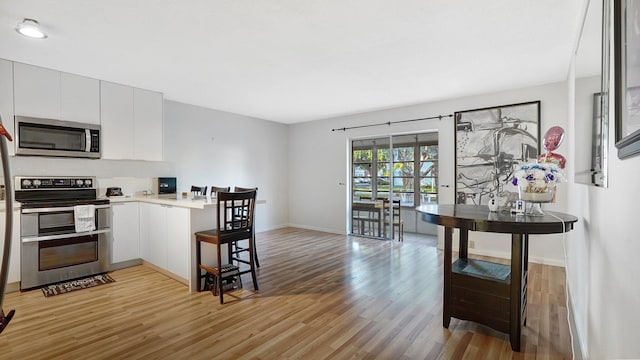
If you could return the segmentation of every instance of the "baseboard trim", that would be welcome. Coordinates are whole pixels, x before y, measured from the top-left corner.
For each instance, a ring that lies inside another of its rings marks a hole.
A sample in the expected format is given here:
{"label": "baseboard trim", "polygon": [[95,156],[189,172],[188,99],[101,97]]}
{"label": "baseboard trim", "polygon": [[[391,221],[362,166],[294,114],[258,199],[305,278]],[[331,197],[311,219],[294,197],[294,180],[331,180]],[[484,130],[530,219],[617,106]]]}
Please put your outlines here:
{"label": "baseboard trim", "polygon": [[583,351],[584,345],[581,340],[577,327],[575,320],[575,316],[574,307],[572,299],[569,288],[567,286],[567,296],[569,300],[568,303],[569,308],[567,309],[569,316],[569,324],[571,332],[572,338],[572,345],[574,360],[582,360],[586,358]]}
{"label": "baseboard trim", "polygon": [[140,265],[143,263],[142,259],[134,259],[132,260],[131,260],[115,263],[110,266],[111,271],[119,270],[122,269],[135,266]]}
{"label": "baseboard trim", "polygon": [[16,281],[18,282],[7,283],[6,289],[5,292],[8,293],[16,292],[20,291],[20,281]]}
{"label": "baseboard trim", "polygon": [[330,233],[343,235],[347,235],[345,231],[341,231],[339,230],[326,228],[311,226],[299,224],[290,224],[286,227],[291,227],[303,229]]}
{"label": "baseboard trim", "polygon": [[184,284],[188,288],[189,284],[188,280],[170,272],[151,263],[145,260],[142,260],[142,265],[146,266],[152,269],[157,272],[158,272],[179,282]]}

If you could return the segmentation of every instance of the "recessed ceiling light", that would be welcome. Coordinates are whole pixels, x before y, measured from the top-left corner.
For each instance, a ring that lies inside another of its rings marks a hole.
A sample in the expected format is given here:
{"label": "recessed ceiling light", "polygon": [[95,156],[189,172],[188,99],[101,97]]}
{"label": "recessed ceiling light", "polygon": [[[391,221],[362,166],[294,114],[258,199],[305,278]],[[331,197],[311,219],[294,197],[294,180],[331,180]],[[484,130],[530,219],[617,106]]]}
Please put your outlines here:
{"label": "recessed ceiling light", "polygon": [[42,30],[39,25],[38,21],[31,19],[25,18],[22,22],[18,23],[15,30],[22,35],[32,38],[39,39],[43,39],[48,37]]}

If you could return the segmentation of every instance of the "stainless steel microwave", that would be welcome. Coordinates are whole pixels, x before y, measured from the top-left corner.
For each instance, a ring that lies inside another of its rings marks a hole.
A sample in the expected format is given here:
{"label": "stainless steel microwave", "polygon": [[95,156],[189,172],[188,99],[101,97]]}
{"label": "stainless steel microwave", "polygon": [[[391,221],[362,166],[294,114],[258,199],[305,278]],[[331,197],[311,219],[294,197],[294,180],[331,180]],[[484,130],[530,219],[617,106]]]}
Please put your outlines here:
{"label": "stainless steel microwave", "polygon": [[101,157],[100,138],[100,125],[49,119],[20,116],[15,116],[16,134],[16,155],[29,155],[63,157],[75,157],[96,159]]}

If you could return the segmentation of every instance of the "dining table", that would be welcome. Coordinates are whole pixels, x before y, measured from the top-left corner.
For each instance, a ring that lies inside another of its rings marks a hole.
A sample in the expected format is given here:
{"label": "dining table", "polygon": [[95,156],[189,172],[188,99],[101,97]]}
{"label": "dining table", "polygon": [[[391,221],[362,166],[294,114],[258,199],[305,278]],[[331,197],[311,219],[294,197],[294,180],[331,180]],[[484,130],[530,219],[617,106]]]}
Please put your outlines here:
{"label": "dining table", "polygon": [[[382,229],[384,220],[383,216],[384,204],[383,200],[354,200],[352,203],[352,231],[353,229],[353,225],[357,225],[357,234],[362,235],[368,235],[378,237],[382,237]],[[377,230],[377,232],[373,232],[366,233],[365,228]]]}

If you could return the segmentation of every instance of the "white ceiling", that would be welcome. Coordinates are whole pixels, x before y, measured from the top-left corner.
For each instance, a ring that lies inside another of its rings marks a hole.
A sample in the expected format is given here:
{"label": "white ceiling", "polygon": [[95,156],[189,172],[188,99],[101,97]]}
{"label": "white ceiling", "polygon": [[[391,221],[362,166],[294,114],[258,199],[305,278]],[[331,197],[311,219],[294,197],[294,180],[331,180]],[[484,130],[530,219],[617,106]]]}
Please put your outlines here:
{"label": "white ceiling", "polygon": [[[284,123],[299,122],[565,80],[578,32],[583,0],[400,0],[396,1],[380,0],[110,0],[0,0],[0,57],[162,92],[165,98],[216,109]],[[13,30],[24,17],[37,19],[50,35],[45,41],[23,38]]]}

